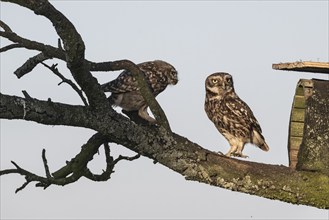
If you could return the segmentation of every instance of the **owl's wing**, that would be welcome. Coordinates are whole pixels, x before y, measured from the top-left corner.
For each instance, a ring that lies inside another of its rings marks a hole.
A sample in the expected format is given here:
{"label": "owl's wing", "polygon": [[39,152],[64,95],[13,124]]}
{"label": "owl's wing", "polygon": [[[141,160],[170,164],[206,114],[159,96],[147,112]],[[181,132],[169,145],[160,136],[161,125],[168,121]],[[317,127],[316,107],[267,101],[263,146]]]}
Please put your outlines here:
{"label": "owl's wing", "polygon": [[[146,62],[138,64],[138,67],[142,70],[145,75],[146,81],[148,83],[149,87],[155,96],[157,95],[165,89],[168,83],[166,82],[166,78],[167,77],[163,76],[166,69],[162,66],[159,63],[159,61],[155,61],[151,62]],[[136,80],[133,76],[131,72],[127,71],[123,71],[116,79],[110,82],[106,83],[101,86],[104,92],[121,93],[129,92],[134,91],[138,91],[139,89],[138,84]]]}
{"label": "owl's wing", "polygon": [[124,93],[139,90],[136,79],[132,76],[131,72],[127,71],[123,71],[116,79],[109,82],[101,85],[101,89],[102,88],[104,92],[119,93]]}
{"label": "owl's wing", "polygon": [[225,104],[226,106],[233,115],[235,115],[234,120],[238,121],[239,123],[244,125],[247,126],[249,131],[255,130],[259,133],[263,133],[260,126],[252,111],[248,105],[242,100],[237,96],[233,98],[231,97],[230,97],[226,100]]}

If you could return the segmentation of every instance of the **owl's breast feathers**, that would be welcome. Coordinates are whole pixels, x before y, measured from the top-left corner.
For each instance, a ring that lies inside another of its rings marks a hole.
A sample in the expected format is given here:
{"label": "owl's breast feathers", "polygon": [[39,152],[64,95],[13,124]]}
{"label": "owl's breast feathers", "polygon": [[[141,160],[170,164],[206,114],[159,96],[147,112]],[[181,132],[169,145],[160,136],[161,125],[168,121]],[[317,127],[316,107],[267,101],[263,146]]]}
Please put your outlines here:
{"label": "owl's breast feathers", "polygon": [[265,142],[262,134],[262,130],[257,120],[253,114],[249,106],[243,101],[234,93],[230,95],[222,97],[221,99],[213,99],[206,102],[207,108],[211,110],[207,112],[209,119],[213,121],[217,129],[225,136],[225,134],[230,134],[246,143],[251,142],[267,152],[268,148]]}
{"label": "owl's breast feathers", "polygon": [[236,95],[234,96],[236,97],[230,97],[230,96],[224,99],[224,104],[225,104],[224,108],[227,108],[227,110],[234,119],[239,123],[243,125],[251,132],[252,130],[256,130],[257,132],[262,133],[262,130],[258,122],[249,106],[242,100]]}

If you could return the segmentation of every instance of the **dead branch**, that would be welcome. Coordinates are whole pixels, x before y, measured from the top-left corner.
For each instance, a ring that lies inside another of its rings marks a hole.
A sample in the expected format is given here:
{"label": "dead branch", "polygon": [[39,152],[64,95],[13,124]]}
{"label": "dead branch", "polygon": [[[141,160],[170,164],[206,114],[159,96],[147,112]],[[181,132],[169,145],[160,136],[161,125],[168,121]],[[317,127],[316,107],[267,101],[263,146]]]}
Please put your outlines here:
{"label": "dead branch", "polygon": [[22,48],[24,47],[20,44],[16,43],[15,44],[11,44],[3,47],[1,48],[0,49],[0,53],[8,51],[12,49],[18,48]]}
{"label": "dead branch", "polygon": [[0,27],[6,32],[12,32],[11,28],[4,22],[1,20],[0,21]]}
{"label": "dead branch", "polygon": [[59,185],[63,186],[77,181],[83,176],[91,180],[96,181],[106,181],[110,178],[112,173],[114,173],[114,167],[118,162],[123,160],[132,161],[139,158],[141,156],[138,154],[132,157],[122,156],[121,155],[115,159],[110,155],[110,148],[108,143],[104,143],[104,147],[106,159],[106,169],[101,175],[93,174],[87,167],[88,162],[92,160],[94,155],[97,153],[98,149],[101,145],[107,139],[102,135],[96,132],[88,141],[82,148],[79,154],[64,166],[57,171],[52,174],[50,172],[46,156],[46,151],[44,148],[42,151],[42,159],[44,166],[46,176],[44,177],[31,172],[26,170],[22,168],[12,161],[12,163],[15,167],[15,169],[0,170],[0,175],[12,174],[16,173],[21,175],[25,177],[26,182],[24,182],[22,186],[16,189],[16,193],[24,189],[28,184],[32,182],[36,182],[36,187],[42,187],[45,189],[52,185]]}
{"label": "dead branch", "polygon": [[59,85],[63,83],[67,83],[70,87],[71,86],[74,91],[76,91],[86,107],[87,105],[88,107],[88,103],[83,94],[82,90],[79,89],[77,85],[70,80],[64,77],[59,71],[57,67],[57,64],[54,64],[51,66],[48,65],[43,62],[40,63],[50,70],[63,81],[58,84]]}
{"label": "dead branch", "polygon": [[28,59],[22,66],[17,69],[14,73],[18,78],[20,78],[26,74],[30,72],[40,63],[50,58],[43,53],[39,53],[39,54]]}

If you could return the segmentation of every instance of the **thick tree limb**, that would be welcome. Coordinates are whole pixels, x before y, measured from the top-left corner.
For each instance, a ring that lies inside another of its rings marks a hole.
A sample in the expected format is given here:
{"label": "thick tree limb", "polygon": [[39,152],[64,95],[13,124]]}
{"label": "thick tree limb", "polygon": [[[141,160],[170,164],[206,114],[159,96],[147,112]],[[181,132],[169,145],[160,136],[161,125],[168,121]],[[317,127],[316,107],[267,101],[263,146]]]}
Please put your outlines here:
{"label": "thick tree limb", "polygon": [[[82,106],[76,106],[59,103],[57,103],[50,101],[43,101],[35,99],[29,98],[20,98],[22,97],[4,95],[0,93],[0,118],[13,119],[18,119],[30,121],[34,121],[38,123],[46,124],[51,125],[65,125],[67,120],[67,125],[74,126],[81,126],[81,121],[85,121],[85,122],[94,120],[95,117],[89,109]],[[115,114],[114,110],[109,109],[109,114]]]}
{"label": "thick tree limb", "polygon": [[[115,120],[109,115],[104,115],[104,117],[91,117],[85,107],[35,101],[30,109],[38,109],[39,112],[47,112],[41,117],[31,117],[30,110],[26,114],[26,119],[35,121],[39,123],[56,125],[61,124],[72,126],[77,126],[90,128],[98,131],[106,136],[107,141],[114,142],[122,145],[144,156],[148,157],[181,174],[187,179],[201,182],[229,189],[234,191],[238,191],[267,198],[280,200],[297,204],[302,204],[329,209],[329,203],[328,197],[329,193],[329,177],[322,173],[316,173],[301,171],[296,171],[284,166],[263,164],[232,159],[207,150],[183,137],[176,134],[170,135],[164,128],[144,127],[138,126],[118,114],[114,116]],[[9,97],[2,94],[0,106],[0,118],[9,117],[22,119],[22,106],[21,101],[17,101],[17,97]],[[67,114],[71,115],[71,119],[67,121],[68,116]],[[77,112],[81,115],[75,119]],[[2,101],[5,96],[6,102]],[[29,102],[27,106],[31,106]],[[111,124],[110,128],[107,124]],[[59,120],[52,120],[56,118]]]}

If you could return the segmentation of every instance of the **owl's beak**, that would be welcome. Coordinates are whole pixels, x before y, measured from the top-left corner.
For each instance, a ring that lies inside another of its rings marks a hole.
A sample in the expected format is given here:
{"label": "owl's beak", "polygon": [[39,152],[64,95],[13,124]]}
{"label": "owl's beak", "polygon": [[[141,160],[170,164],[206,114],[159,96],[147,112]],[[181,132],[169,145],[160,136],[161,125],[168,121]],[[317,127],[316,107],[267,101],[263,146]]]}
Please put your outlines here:
{"label": "owl's beak", "polygon": [[175,78],[171,80],[170,84],[175,85],[178,83],[178,78]]}

